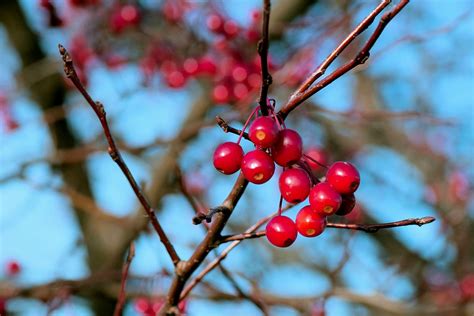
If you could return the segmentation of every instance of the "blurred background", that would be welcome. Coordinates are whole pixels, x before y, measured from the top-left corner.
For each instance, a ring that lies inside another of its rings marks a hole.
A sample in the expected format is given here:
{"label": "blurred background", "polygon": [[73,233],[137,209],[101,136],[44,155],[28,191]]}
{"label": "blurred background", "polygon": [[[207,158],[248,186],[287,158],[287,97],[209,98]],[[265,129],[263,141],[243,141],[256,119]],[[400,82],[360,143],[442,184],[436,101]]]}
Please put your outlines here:
{"label": "blurred background", "polygon": [[[235,141],[238,136],[224,133],[214,122],[217,114],[239,129],[255,106],[261,78],[256,46],[260,36],[261,0],[200,1],[24,0],[1,0],[0,13],[0,314],[23,315],[111,315],[116,302],[121,268],[130,242],[135,239],[136,253],[130,271],[124,315],[151,315],[160,305],[168,287],[172,265],[155,233],[149,226],[126,179],[107,153],[107,147],[99,122],[88,105],[64,77],[56,44],[61,43],[69,50],[91,95],[105,105],[111,128],[134,175],[144,187],[164,227],[182,257],[188,258],[206,231],[191,223],[195,211],[181,190],[187,189],[196,208],[204,209],[221,204],[238,175],[224,176],[212,167],[212,150],[223,141]],[[329,229],[315,239],[299,237],[293,247],[277,250],[265,238],[243,241],[222,263],[245,292],[259,293],[273,315],[474,315],[474,201],[473,197],[474,117],[474,6],[471,0],[414,0],[391,22],[375,46],[368,61],[312,97],[290,115],[286,125],[301,132],[306,150],[317,152],[324,163],[348,159],[360,169],[362,180],[355,210],[347,216],[330,220],[353,223],[374,223],[426,216],[436,216],[437,222],[421,227],[411,226],[371,233]],[[276,0],[272,1],[270,59],[270,71],[274,79],[269,96],[275,100],[277,109],[287,101],[292,91],[378,3],[378,1]],[[236,295],[236,289],[217,268],[194,290],[185,305],[186,315],[262,315],[254,303]],[[239,233],[278,209],[279,195],[276,176],[265,185],[250,185],[226,227],[225,233]],[[343,53],[330,71],[353,57],[376,23]],[[292,219],[301,206],[296,206],[287,212]],[[208,261],[227,246],[221,245]]]}

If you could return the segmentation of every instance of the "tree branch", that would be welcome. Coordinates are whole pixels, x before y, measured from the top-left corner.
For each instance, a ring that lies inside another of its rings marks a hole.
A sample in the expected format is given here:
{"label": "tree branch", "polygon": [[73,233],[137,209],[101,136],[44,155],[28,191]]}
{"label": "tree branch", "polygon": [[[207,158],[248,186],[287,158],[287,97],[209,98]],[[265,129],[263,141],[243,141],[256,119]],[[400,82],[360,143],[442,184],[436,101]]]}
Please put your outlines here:
{"label": "tree branch", "polygon": [[382,33],[385,28],[392,19],[408,4],[409,0],[401,0],[393,9],[383,15],[380,20],[379,23],[374,31],[367,41],[357,54],[356,57],[335,70],[330,74],[312,86],[308,88],[301,93],[292,95],[286,105],[280,110],[278,114],[282,119],[286,118],[288,114],[303,102],[319,91],[321,90],[340,77],[357,66],[363,64],[369,58],[371,49]]}
{"label": "tree branch", "polygon": [[[328,222],[326,227],[331,228],[345,229],[354,230],[358,230],[363,231],[369,233],[374,233],[382,229],[394,228],[398,227],[414,225],[421,226],[435,221],[435,217],[422,217],[424,218],[407,219],[399,221],[379,224],[355,224],[333,223]],[[250,239],[259,238],[266,235],[266,231],[250,232],[247,231],[241,234],[222,236],[220,243],[232,242],[237,241],[241,241],[246,239]]]}
{"label": "tree branch", "polygon": [[130,246],[128,255],[123,267],[122,274],[121,285],[119,295],[117,301],[116,308],[115,306],[114,316],[120,316],[125,302],[126,295],[125,291],[126,281],[127,281],[129,268],[131,264],[132,260],[135,255],[135,246],[133,241]]}
{"label": "tree branch", "polygon": [[109,146],[108,151],[112,159],[120,168],[130,184],[135,194],[145,210],[151,222],[161,241],[164,245],[175,267],[180,261],[180,259],[174,248],[160,224],[156,216],[154,211],[123,159],[111,133],[106,117],[106,113],[102,104],[93,100],[82,84],[75,70],[72,59],[66,49],[61,45],[59,45],[59,51],[62,57],[64,64],[64,71],[66,75],[76,87],[92,108],[100,121]]}
{"label": "tree branch", "polygon": [[[207,265],[193,280],[189,282],[188,286],[183,290],[181,295],[180,300],[184,299],[197,284],[211,271],[220,264],[221,261],[224,260],[230,251],[240,244],[241,240],[235,240],[216,258]],[[245,233],[253,233],[264,224],[272,218],[278,214],[278,211],[261,219],[253,225],[246,230]],[[282,213],[294,206],[294,204],[290,204],[285,207],[282,211]],[[212,246],[216,247],[222,243],[222,237],[217,240],[215,245]]]}
{"label": "tree branch", "polygon": [[215,218],[206,235],[188,261],[184,262],[176,267],[175,271],[176,275],[171,284],[167,297],[166,302],[160,311],[159,315],[172,315],[179,314],[179,310],[177,308],[184,285],[191,275],[199,266],[207,256],[211,250],[215,248],[215,244],[219,238],[220,234],[245,190],[249,182],[240,174],[229,194],[220,206],[229,210],[225,212],[220,212],[216,214]]}
{"label": "tree branch", "polygon": [[271,6],[271,0],[263,0],[263,14],[262,33],[262,37],[258,44],[258,52],[260,56],[261,64],[261,75],[262,83],[260,93],[259,102],[260,108],[262,115],[266,116],[269,114],[267,104],[267,98],[269,87],[272,82],[272,78],[269,72],[268,61],[269,39],[269,25]]}
{"label": "tree branch", "polygon": [[216,119],[217,123],[225,133],[229,133],[229,132],[236,135],[240,135],[242,133],[242,136],[244,138],[247,140],[250,140],[249,136],[247,132],[242,132],[242,130],[237,129],[229,125],[222,117],[218,116],[216,116]]}
{"label": "tree branch", "polygon": [[327,57],[319,66],[301,85],[292,95],[297,95],[302,93],[306,91],[316,80],[324,74],[327,69],[342,52],[363,32],[373,23],[376,16],[380,14],[380,12],[390,4],[391,0],[383,0],[345,39],[340,43],[338,47],[331,52]]}

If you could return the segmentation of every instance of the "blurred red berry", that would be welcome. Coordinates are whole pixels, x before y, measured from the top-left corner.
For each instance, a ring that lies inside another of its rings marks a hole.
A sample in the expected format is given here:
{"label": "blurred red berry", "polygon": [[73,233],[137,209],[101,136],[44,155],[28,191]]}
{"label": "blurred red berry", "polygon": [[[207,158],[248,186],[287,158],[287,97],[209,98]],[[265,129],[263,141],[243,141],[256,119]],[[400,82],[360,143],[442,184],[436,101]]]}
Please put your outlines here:
{"label": "blurred red berry", "polygon": [[224,24],[222,17],[216,14],[212,14],[210,15],[209,15],[206,21],[206,24],[210,31],[215,32],[215,33],[220,32],[223,26],[223,22]]}
{"label": "blurred red berry", "polygon": [[239,26],[238,25],[235,21],[231,20],[229,20],[225,22],[223,26],[223,30],[225,35],[230,38],[234,37],[238,34],[239,30]]}
{"label": "blurred red berry", "polygon": [[328,159],[326,154],[323,149],[316,147],[312,147],[306,151],[305,154],[305,160],[312,170],[313,171],[321,171],[328,162]]}
{"label": "blurred red berry", "polygon": [[247,69],[242,66],[236,66],[233,70],[232,72],[232,76],[235,81],[240,82],[241,82],[247,79],[248,75]]}
{"label": "blurred red berry", "polygon": [[184,62],[183,64],[183,68],[185,72],[189,75],[194,75],[198,72],[199,66],[198,61],[194,58],[187,58]]}
{"label": "blurred red berry", "polygon": [[342,195],[342,200],[341,205],[335,214],[340,216],[344,216],[349,214],[353,210],[356,203],[356,199],[354,195],[355,194],[349,194],[347,195]]}
{"label": "blurred red berry", "polygon": [[130,4],[117,7],[111,14],[110,22],[110,26],[113,33],[114,32],[119,33],[123,31],[128,27],[137,25],[140,21],[140,16],[139,11],[137,6]]}
{"label": "blurred red berry", "polygon": [[11,277],[18,275],[21,271],[21,267],[19,263],[17,261],[13,260],[6,262],[6,268],[5,266],[6,272],[6,274]]}
{"label": "blurred red berry", "polygon": [[230,98],[229,100],[230,95],[228,87],[227,88],[224,84],[220,84],[216,86],[215,86],[212,92],[212,96],[215,102],[218,103],[225,103],[229,102]]}
{"label": "blurred red berry", "polygon": [[452,199],[456,201],[464,201],[468,199],[469,195],[469,182],[466,174],[460,171],[456,171],[449,175],[449,192]]}
{"label": "blurred red berry", "polygon": [[459,285],[460,285],[461,293],[463,297],[464,298],[470,300],[474,299],[474,273],[466,275],[462,278],[462,279]]}
{"label": "blurred red berry", "polygon": [[363,214],[361,206],[357,203],[356,203],[352,211],[346,215],[345,214],[345,219],[349,221],[350,222],[356,223],[361,221],[363,216]]}
{"label": "blurred red berry", "polygon": [[178,70],[174,70],[167,74],[165,78],[167,83],[169,87],[174,88],[181,88],[184,86],[186,82],[186,78],[182,72]]}
{"label": "blurred red berry", "polygon": [[249,91],[248,87],[244,84],[243,83],[239,83],[235,85],[233,89],[233,95],[235,98],[235,99],[239,101],[244,99],[248,96],[249,92]]}
{"label": "blurred red berry", "polygon": [[205,74],[212,75],[216,74],[217,70],[216,64],[215,63],[212,58],[204,56],[198,60],[198,70],[199,74]]}
{"label": "blurred red berry", "polygon": [[136,311],[142,314],[149,312],[150,306],[149,300],[146,298],[136,298],[134,302],[134,307]]}
{"label": "blurred red berry", "polygon": [[172,23],[176,23],[182,20],[183,16],[183,9],[177,2],[168,0],[163,4],[162,9],[163,16],[164,16],[166,20]]}

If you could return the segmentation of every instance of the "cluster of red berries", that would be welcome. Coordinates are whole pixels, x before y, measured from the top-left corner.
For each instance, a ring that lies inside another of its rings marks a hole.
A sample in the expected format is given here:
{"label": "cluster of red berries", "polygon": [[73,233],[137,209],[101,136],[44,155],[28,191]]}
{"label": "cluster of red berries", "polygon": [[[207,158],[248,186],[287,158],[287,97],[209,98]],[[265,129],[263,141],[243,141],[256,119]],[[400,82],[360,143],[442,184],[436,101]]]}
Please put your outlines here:
{"label": "cluster of red berries", "polygon": [[[338,161],[331,165],[328,170],[324,181],[318,183],[311,187],[306,170],[294,168],[286,170],[281,174],[279,184],[281,193],[284,199],[293,203],[304,200],[309,196],[309,205],[303,207],[298,213],[294,222],[287,216],[279,215],[270,220],[266,227],[266,235],[268,240],[274,245],[280,247],[289,247],[296,239],[298,233],[306,237],[314,237],[320,235],[324,230],[326,226],[328,216],[333,214],[343,216],[349,214],[354,208],[356,201],[354,194],[360,183],[360,176],[358,171],[353,165],[348,162],[342,162]],[[297,199],[288,198],[296,195]]]}
{"label": "cluster of red berries", "polygon": [[[321,164],[308,155],[303,155],[303,144],[299,133],[291,129],[285,128],[275,115],[273,106],[269,105],[270,116],[261,116],[256,118],[250,126],[248,136],[257,148],[245,154],[239,143],[242,135],[236,143],[228,142],[219,145],[214,152],[213,161],[215,168],[223,174],[232,174],[240,170],[245,178],[250,182],[261,185],[271,179],[275,171],[275,163],[284,169],[279,178],[279,187],[282,198],[289,203],[298,203],[304,201],[309,196],[309,205],[302,208],[296,216],[296,223],[287,216],[279,215],[274,217],[266,226],[266,237],[274,245],[280,247],[288,247],[295,241],[298,233],[306,237],[314,237],[321,234],[326,226],[326,217],[334,214],[343,216],[349,214],[354,207],[356,202],[354,194],[360,183],[360,176],[358,170],[351,164],[347,162],[336,162],[328,168],[323,183],[314,177],[310,163]],[[243,133],[258,107],[250,116],[243,128]]]}

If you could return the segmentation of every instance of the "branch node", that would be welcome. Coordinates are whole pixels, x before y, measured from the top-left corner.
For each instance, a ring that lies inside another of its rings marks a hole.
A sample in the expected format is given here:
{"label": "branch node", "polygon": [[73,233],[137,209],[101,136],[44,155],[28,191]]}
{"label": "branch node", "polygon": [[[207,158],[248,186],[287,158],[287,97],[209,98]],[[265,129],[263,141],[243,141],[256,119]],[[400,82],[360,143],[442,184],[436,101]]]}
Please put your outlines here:
{"label": "branch node", "polygon": [[264,40],[260,39],[257,44],[257,52],[260,54],[262,54],[263,50],[263,41]]}
{"label": "branch node", "polygon": [[106,114],[105,109],[103,105],[100,101],[95,101],[96,107],[99,112],[99,113],[103,118]]}
{"label": "branch node", "polygon": [[187,265],[187,262],[182,260],[181,260],[176,263],[175,272],[175,274],[180,278],[182,278],[183,275]]}
{"label": "branch node", "polygon": [[196,225],[200,224],[204,221],[208,222],[209,224],[212,220],[213,215],[217,213],[221,213],[225,214],[230,212],[230,208],[223,206],[219,206],[214,208],[209,209],[209,212],[206,214],[201,212],[196,215],[193,219],[193,224]]}

